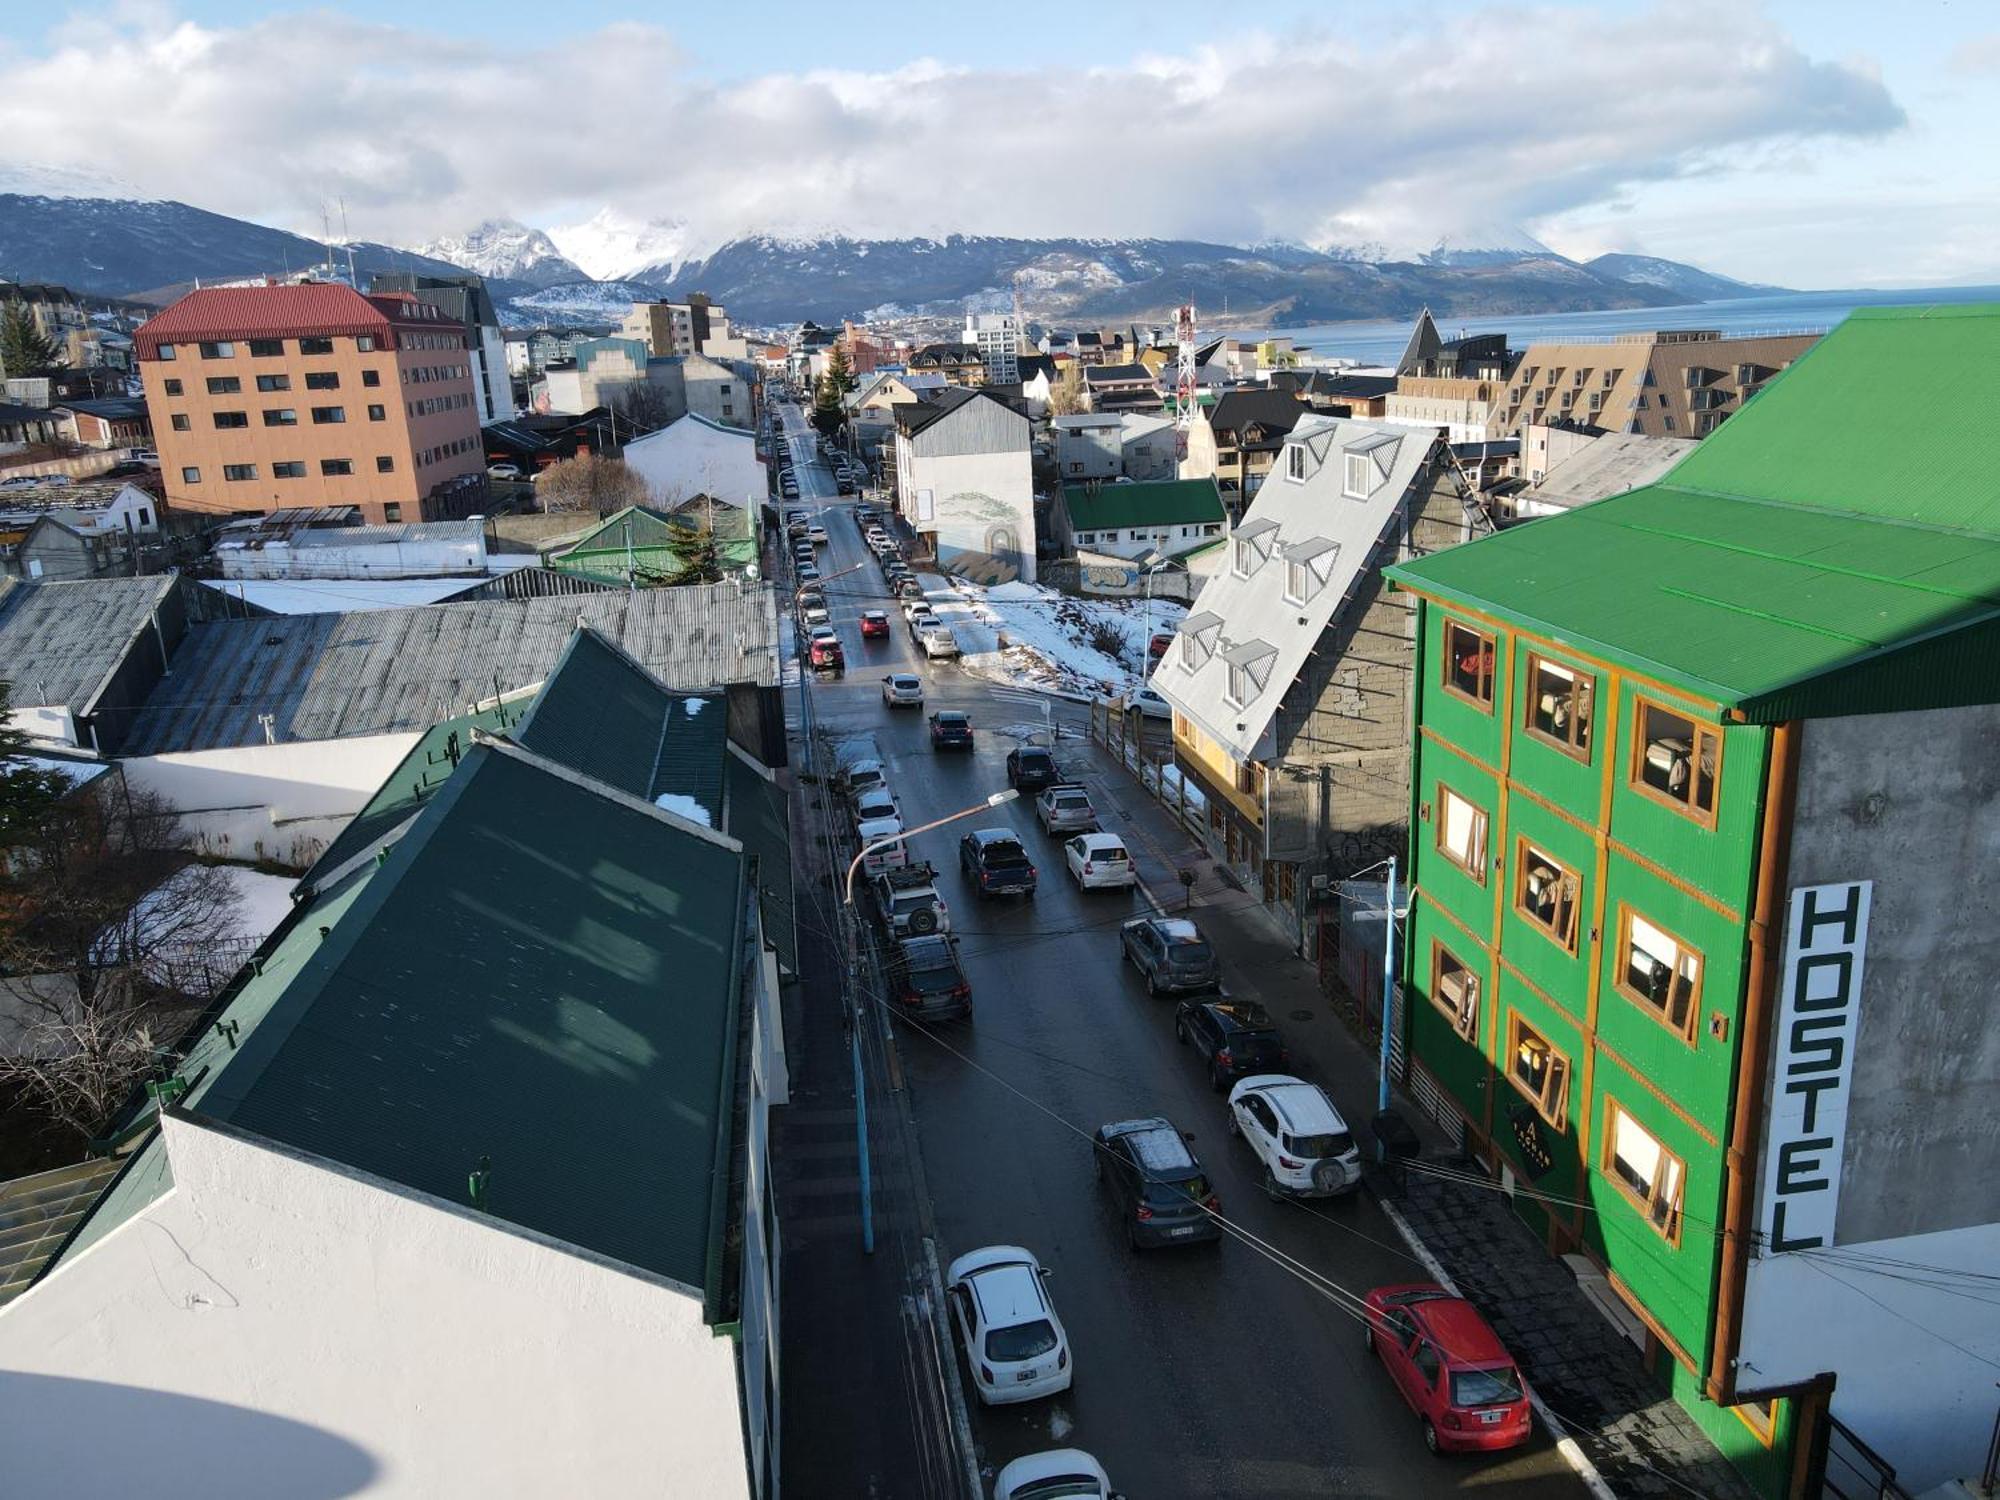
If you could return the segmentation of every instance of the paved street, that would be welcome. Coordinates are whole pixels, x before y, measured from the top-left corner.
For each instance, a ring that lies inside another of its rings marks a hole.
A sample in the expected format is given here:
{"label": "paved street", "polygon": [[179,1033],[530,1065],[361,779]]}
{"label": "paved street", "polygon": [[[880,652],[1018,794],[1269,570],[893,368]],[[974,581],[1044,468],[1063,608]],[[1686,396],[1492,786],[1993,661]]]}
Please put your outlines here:
{"label": "paved street", "polygon": [[[1025,800],[918,839],[916,853],[939,866],[975,996],[975,1020],[934,1033],[897,1026],[943,1258],[995,1241],[1025,1244],[1053,1271],[1051,1294],[1070,1334],[1077,1368],[1073,1391],[1048,1402],[972,1413],[985,1475],[1018,1454],[1069,1444],[1092,1450],[1133,1500],[1181,1496],[1574,1496],[1584,1492],[1546,1437],[1497,1460],[1433,1459],[1341,1298],[1312,1283],[1316,1275],[1352,1292],[1425,1276],[1366,1194],[1306,1206],[1264,1199],[1247,1149],[1224,1133],[1224,1106],[1174,1039],[1171,1002],[1150,1000],[1118,958],[1117,923],[1145,908],[1139,893],[1077,891]],[[863,641],[855,624],[861,607],[892,607],[843,501],[828,504],[827,595],[849,659],[847,676],[814,684],[816,716],[829,736],[874,736],[909,824],[943,816],[1004,787],[1004,756],[1042,717],[953,666],[921,667],[898,620],[888,641]],[[1271,1247],[1267,1255],[1248,1243],[1135,1257],[1106,1208],[1094,1180],[1089,1132],[1110,1119],[1164,1113],[1183,1130],[1219,1189],[1225,1216]],[[1036,899],[981,904],[956,870],[958,833],[1008,823],[1038,859],[1042,880]],[[877,688],[886,670],[923,670],[932,708],[969,710],[981,741],[972,757],[933,756],[922,715],[884,711]],[[1065,767],[1092,788],[1126,774],[1086,744],[1064,741]],[[1172,872],[1143,839],[1127,835],[1154,890],[1173,891]],[[1058,704],[1058,717],[1080,725],[1082,708]],[[1124,832],[1105,795],[1106,829]]]}

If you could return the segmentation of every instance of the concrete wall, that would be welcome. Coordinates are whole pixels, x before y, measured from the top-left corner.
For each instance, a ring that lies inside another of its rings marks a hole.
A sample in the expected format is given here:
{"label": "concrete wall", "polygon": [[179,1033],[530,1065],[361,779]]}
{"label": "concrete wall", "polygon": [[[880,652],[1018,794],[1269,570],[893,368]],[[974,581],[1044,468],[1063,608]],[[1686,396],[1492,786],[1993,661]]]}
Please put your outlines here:
{"label": "concrete wall", "polygon": [[1076,428],[1063,425],[1064,419],[1058,419],[1054,426],[1057,470],[1062,483],[1110,479],[1122,473],[1122,432],[1118,425],[1099,425]]}
{"label": "concrete wall", "polygon": [[979,582],[1034,581],[1036,539],[1029,426],[1024,416],[996,401],[979,397],[913,436],[897,436],[897,480],[900,511],[914,530],[934,537],[939,563]]}
{"label": "concrete wall", "polygon": [[768,489],[765,467],[756,456],[754,438],[748,433],[720,432],[686,416],[664,428],[626,445],[622,455],[625,463],[646,481],[654,507],[670,507],[703,493],[755,511],[764,502]]}
{"label": "concrete wall", "polygon": [[154,793],[180,813],[182,828],[203,852],[234,859],[267,860],[302,872],[373,795],[419,739],[416,733],[396,733],[340,739],[239,747],[132,758],[121,762],[128,786],[136,793]]}
{"label": "concrete wall", "polygon": [[11,1494],[144,1494],[165,1500],[476,1495],[746,1497],[744,1440],[733,1344],[702,1324],[699,1295],[573,1252],[501,1222],[189,1122],[169,1119],[164,1126],[176,1185],[166,1196],[0,1312],[0,1438]]}

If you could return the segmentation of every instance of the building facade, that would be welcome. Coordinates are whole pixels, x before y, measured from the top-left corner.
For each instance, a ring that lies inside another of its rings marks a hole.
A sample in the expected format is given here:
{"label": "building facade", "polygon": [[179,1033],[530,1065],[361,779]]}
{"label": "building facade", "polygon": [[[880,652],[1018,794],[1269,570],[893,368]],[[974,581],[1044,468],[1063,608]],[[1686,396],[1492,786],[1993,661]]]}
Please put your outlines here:
{"label": "building facade", "polygon": [[197,512],[261,512],[281,508],[354,504],[370,522],[446,519],[485,509],[484,465],[470,351],[463,323],[411,295],[363,295],[331,283],[203,289],[184,296],[141,327],[136,336],[139,365],[170,506]]}
{"label": "building facade", "polygon": [[463,325],[472,360],[474,385],[481,426],[514,416],[511,360],[493,301],[482,278],[472,273],[459,277],[426,276],[413,273],[377,273],[370,277],[371,292],[411,294],[433,305]]}
{"label": "building facade", "polygon": [[1240,515],[1262,486],[1287,436],[1309,409],[1288,393],[1271,390],[1230,390],[1198,413],[1188,433],[1187,451],[1179,466],[1180,478],[1214,477],[1233,515]]}
{"label": "building facade", "polygon": [[1606,342],[1534,344],[1525,351],[1496,394],[1491,436],[1517,436],[1525,425],[1567,419],[1618,431],[1658,437],[1702,437],[1713,431],[1817,341],[1813,334],[1726,338],[1716,331],[1681,329],[1620,334]]}
{"label": "building facade", "polygon": [[654,358],[704,353],[711,340],[726,342],[732,338],[725,308],[712,303],[706,294],[694,293],[685,302],[655,301],[634,303],[620,326],[619,336],[641,341]]}
{"label": "building facade", "polygon": [[963,342],[975,348],[983,368],[985,384],[1013,385],[1020,379],[1018,360],[1020,330],[1017,320],[1009,313],[968,315],[962,336]]}
{"label": "building facade", "polygon": [[954,387],[928,400],[896,406],[895,481],[898,510],[939,564],[979,582],[1035,581],[1036,539],[1030,429],[1028,418],[1008,402],[992,394]]}

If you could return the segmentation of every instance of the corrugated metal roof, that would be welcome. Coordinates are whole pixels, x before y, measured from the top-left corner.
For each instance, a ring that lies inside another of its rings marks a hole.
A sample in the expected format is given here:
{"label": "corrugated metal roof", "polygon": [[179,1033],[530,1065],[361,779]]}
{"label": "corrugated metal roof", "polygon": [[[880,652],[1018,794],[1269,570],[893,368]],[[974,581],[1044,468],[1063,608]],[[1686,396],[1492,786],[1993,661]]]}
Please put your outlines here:
{"label": "corrugated metal roof", "polygon": [[1620,433],[1603,435],[1547,472],[1542,481],[1516,494],[1515,501],[1570,509],[1657,481],[1694,450],[1695,440]]}
{"label": "corrugated metal roof", "polygon": [[670,687],[698,692],[733,682],[776,687],[780,678],[777,612],[772,589],[728,583],[529,599],[457,602],[403,609],[196,624],[174,659],[172,674],[158,685],[123,744],[124,754],[140,754],[263,743],[259,714],[273,715],[273,734],[282,742],[423,729],[469,705],[540,682],[550,674],[579,620],[604,634]]}
{"label": "corrugated metal roof", "polygon": [[726,828],[755,860],[765,938],[776,951],[781,965],[788,973],[798,973],[797,945],[788,796],[770,775],[753,764],[748,757],[732,750],[726,754],[725,773],[728,802]]}
{"label": "corrugated metal roof", "polygon": [[87,710],[106,677],[127,655],[159,604],[178,586],[177,575],[159,577],[39,582],[0,578],[0,677],[12,683],[13,706],[66,706],[79,715]]}
{"label": "corrugated metal roof", "polygon": [[401,296],[368,297],[339,282],[291,285],[203,288],[186,294],[135,330],[134,339],[140,359],[154,360],[160,343],[245,340],[258,337],[343,336],[387,333],[391,327],[448,328],[463,333],[457,320],[396,315],[392,310],[410,304]]}
{"label": "corrugated metal roof", "polygon": [[1217,487],[1212,478],[1064,487],[1064,497],[1074,528],[1081,530],[1132,528],[1155,524],[1164,525],[1218,523],[1227,519]]}

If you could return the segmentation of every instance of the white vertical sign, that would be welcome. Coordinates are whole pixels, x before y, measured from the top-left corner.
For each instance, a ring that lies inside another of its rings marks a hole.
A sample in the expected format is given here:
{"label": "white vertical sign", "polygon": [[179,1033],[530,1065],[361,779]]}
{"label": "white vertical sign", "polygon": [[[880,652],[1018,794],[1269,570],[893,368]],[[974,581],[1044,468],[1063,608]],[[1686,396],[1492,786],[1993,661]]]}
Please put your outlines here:
{"label": "white vertical sign", "polygon": [[1872,880],[1796,888],[1790,893],[1769,1105],[1759,1252],[1766,1256],[1833,1245],[1847,1106],[1857,1030]]}

